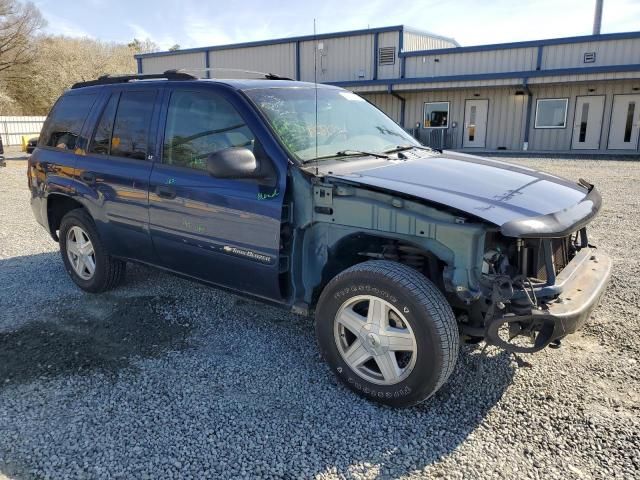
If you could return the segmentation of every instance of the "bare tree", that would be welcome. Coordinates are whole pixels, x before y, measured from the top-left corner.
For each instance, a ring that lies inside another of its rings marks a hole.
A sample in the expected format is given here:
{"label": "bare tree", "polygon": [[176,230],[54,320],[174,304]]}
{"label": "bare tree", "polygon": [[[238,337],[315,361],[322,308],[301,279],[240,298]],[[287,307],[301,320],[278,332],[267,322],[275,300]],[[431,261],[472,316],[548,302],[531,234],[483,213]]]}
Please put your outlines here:
{"label": "bare tree", "polygon": [[145,40],[141,40],[134,38],[132,42],[128,43],[128,47],[133,50],[134,53],[150,53],[159,51],[159,46],[149,38]]}
{"label": "bare tree", "polygon": [[23,4],[19,3],[15,0],[0,0],[0,72],[30,64],[34,60],[35,54],[33,41],[36,35],[46,24],[40,12],[34,4],[30,2]]}
{"label": "bare tree", "polygon": [[22,69],[22,74],[17,78],[8,79],[5,83],[10,96],[17,102],[23,112],[34,115],[47,113],[57,98],[75,83],[94,79],[102,75],[111,74],[133,73],[136,67],[131,48],[123,44],[108,43],[86,38],[72,38],[61,36],[39,37],[37,44],[38,55],[32,64]]}

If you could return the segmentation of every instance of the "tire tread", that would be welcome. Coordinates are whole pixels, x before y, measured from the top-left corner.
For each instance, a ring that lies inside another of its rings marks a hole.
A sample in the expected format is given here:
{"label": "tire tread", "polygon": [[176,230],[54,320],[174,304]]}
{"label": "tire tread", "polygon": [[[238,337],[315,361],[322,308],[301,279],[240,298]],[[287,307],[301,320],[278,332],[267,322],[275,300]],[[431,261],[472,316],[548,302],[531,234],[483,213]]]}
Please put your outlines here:
{"label": "tire tread", "polygon": [[[352,273],[380,275],[392,281],[415,297],[422,307],[426,310],[433,321],[440,340],[443,356],[443,366],[432,394],[413,403],[413,406],[426,400],[444,384],[452,373],[456,365],[460,343],[458,325],[454,314],[448,302],[442,292],[428,279],[418,271],[408,266],[389,260],[371,260],[354,265],[335,276],[324,289],[323,293],[331,291],[331,286]],[[319,303],[322,302],[322,294]]]}

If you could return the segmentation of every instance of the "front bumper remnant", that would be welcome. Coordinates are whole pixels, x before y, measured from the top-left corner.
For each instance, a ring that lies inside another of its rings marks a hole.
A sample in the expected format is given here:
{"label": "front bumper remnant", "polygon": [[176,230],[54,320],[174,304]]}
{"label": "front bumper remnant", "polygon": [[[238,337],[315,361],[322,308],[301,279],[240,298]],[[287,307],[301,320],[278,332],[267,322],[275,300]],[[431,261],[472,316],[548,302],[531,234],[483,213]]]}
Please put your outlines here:
{"label": "front bumper remnant", "polygon": [[[485,337],[487,342],[517,353],[533,353],[544,348],[553,341],[575,332],[583,326],[599,303],[610,278],[612,261],[607,255],[592,248],[583,248],[557,276],[555,284],[561,287],[561,294],[551,302],[543,303],[528,315],[505,314],[494,318],[485,328]],[[501,338],[499,331],[503,326],[508,326],[510,340],[520,335],[530,335],[534,338],[533,345],[522,346]]]}

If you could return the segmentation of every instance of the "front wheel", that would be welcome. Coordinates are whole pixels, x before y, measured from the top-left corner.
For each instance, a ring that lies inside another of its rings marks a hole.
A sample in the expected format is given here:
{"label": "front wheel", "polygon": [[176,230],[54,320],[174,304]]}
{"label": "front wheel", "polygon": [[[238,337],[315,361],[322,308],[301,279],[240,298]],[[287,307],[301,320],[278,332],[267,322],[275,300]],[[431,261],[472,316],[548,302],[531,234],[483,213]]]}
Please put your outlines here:
{"label": "front wheel", "polygon": [[425,400],[435,393],[445,382],[453,370],[457,359],[459,344],[458,330],[454,314],[442,293],[424,276],[412,268],[390,261],[369,261],[354,266],[337,275],[325,288],[319,300],[316,312],[316,335],[323,357],[341,380],[354,391],[370,399],[396,407],[410,406]]}

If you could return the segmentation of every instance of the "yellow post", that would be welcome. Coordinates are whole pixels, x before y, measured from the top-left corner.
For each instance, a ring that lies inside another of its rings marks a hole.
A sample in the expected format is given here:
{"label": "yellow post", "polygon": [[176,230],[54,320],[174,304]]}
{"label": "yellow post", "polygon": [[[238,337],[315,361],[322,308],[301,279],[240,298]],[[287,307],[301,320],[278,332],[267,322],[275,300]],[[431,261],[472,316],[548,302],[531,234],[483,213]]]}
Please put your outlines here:
{"label": "yellow post", "polygon": [[21,150],[22,152],[26,152],[27,145],[29,140],[32,137],[29,135],[22,135],[21,138]]}

